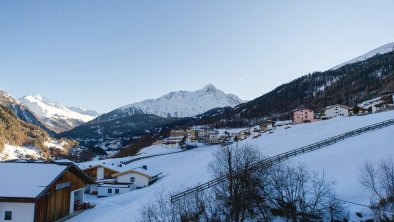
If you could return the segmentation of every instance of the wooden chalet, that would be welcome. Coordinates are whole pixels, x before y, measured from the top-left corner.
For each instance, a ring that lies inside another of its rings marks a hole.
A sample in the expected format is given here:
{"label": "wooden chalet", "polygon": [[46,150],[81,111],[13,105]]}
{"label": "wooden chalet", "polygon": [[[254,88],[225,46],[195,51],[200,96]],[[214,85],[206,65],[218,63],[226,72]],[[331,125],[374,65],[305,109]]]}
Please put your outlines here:
{"label": "wooden chalet", "polygon": [[[112,178],[111,175],[114,174],[119,173],[119,171],[110,168],[103,165],[93,165],[95,166],[90,166],[82,171],[86,172],[85,173],[95,180],[100,180]],[[120,165],[116,167],[121,167],[122,165],[123,164],[118,164]]]}
{"label": "wooden chalet", "polygon": [[95,182],[73,163],[58,163],[14,162],[2,162],[0,166],[0,218],[5,220],[27,222],[55,221],[64,217],[72,213],[77,210],[84,200],[84,187],[88,184]]}

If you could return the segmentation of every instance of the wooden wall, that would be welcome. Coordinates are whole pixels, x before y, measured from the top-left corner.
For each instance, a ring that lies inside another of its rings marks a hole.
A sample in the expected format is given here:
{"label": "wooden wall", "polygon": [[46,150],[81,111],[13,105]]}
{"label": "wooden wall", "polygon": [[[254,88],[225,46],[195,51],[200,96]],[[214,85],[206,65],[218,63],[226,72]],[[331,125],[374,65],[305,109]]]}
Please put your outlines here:
{"label": "wooden wall", "polygon": [[[96,167],[86,170],[83,171],[89,176],[95,180],[97,180],[97,167]],[[106,168],[104,168],[104,179],[107,179],[112,178],[111,175],[119,172]]]}
{"label": "wooden wall", "polygon": [[[54,221],[64,217],[68,215],[70,211],[70,199],[71,191],[83,188],[87,184],[75,174],[69,170],[64,172],[40,198],[36,200],[35,213],[35,222],[45,222]],[[56,185],[64,182],[70,182],[71,184],[70,186],[56,191]]]}
{"label": "wooden wall", "polygon": [[95,167],[96,168],[87,169],[89,170],[84,170],[85,173],[89,176],[95,180],[97,180],[97,168]]}

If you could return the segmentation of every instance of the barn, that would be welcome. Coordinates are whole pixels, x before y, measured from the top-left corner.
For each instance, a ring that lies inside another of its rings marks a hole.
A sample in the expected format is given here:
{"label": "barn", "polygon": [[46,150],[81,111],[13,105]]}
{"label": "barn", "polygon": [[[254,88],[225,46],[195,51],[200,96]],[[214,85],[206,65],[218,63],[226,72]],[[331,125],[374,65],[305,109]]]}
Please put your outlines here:
{"label": "barn", "polygon": [[84,187],[88,184],[95,182],[74,164],[69,162],[68,163],[22,162],[1,162],[0,167],[0,221],[21,221],[25,222],[54,221],[62,218],[72,213],[77,209],[78,205],[84,202]]}

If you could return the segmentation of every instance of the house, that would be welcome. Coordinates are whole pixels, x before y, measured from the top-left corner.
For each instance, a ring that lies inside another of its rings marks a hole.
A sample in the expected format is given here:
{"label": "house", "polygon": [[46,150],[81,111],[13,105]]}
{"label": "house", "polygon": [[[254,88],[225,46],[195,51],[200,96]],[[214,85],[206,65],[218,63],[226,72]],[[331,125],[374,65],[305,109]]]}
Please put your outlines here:
{"label": "house", "polygon": [[344,105],[340,105],[339,104],[335,105],[331,105],[326,107],[323,112],[322,119],[326,119],[333,118],[339,116],[341,116],[348,117],[350,112],[351,108]]}
{"label": "house", "polygon": [[314,119],[314,111],[310,109],[300,109],[293,112],[293,122],[294,124],[298,124],[308,122],[312,122]]}
{"label": "house", "polygon": [[188,132],[185,130],[182,129],[178,130],[171,130],[170,133],[170,137],[183,137],[187,136]]}
{"label": "house", "polygon": [[124,164],[124,162],[117,163],[103,162],[96,163],[96,165],[90,165],[82,164],[81,166],[87,174],[91,175],[94,179],[96,183],[88,185],[84,190],[92,194],[97,194],[98,197],[103,197],[115,195],[124,193],[140,188],[148,186],[158,180],[161,173],[156,172],[152,170],[148,170],[146,165],[139,167],[132,167],[128,165]]}
{"label": "house", "polygon": [[80,204],[84,203],[84,187],[88,184],[95,182],[74,164],[69,162],[64,163],[24,162],[2,162],[0,166],[0,221],[9,221],[26,222],[55,221],[64,217],[72,213],[77,210]]}
{"label": "house", "polygon": [[206,138],[206,143],[209,144],[213,145],[216,144],[220,144],[221,142],[220,135],[219,137],[219,132],[213,131],[215,132],[212,132],[209,134],[207,140]]}
{"label": "house", "polygon": [[210,132],[207,130],[198,130],[197,133],[197,140],[200,142],[205,142],[208,137]]}
{"label": "house", "polygon": [[[92,178],[97,181],[100,180],[107,179],[111,178],[111,175],[119,172],[119,171],[103,165],[92,165],[87,168],[83,170],[84,172]],[[121,165],[118,166],[121,167]]]}
{"label": "house", "polygon": [[181,146],[184,141],[185,137],[181,136],[183,137],[171,137],[164,139],[162,144],[169,147],[176,147],[174,148]]}
{"label": "house", "polygon": [[97,190],[97,197],[106,197],[121,194],[129,192],[136,189],[135,185],[131,184],[99,184]]}
{"label": "house", "polygon": [[[107,182],[106,180],[110,179],[112,174],[118,173],[119,171],[109,167],[102,165],[91,165],[87,168],[82,170],[93,179],[94,179],[95,183],[90,184],[84,189],[90,194],[97,194],[98,190],[98,185],[101,181],[102,184],[104,181]],[[118,167],[122,167],[122,164],[119,164]]]}
{"label": "house", "polygon": [[116,178],[116,183],[119,184],[123,184],[134,185],[137,189],[149,186],[158,180],[158,176],[162,173],[161,172],[157,172],[150,170],[148,170],[146,165],[145,165],[140,168],[135,168],[131,169],[118,173],[112,175],[112,177]]}
{"label": "house", "polygon": [[361,108],[368,111],[368,112],[373,113],[380,111],[384,111],[386,106],[384,105],[389,105],[394,103],[394,93],[392,92],[386,92],[381,94],[377,97],[366,101],[364,101],[358,104],[357,105],[358,108]]}
{"label": "house", "polygon": [[245,131],[241,131],[238,136],[238,139],[241,140],[245,140],[247,137],[247,133],[246,135]]}
{"label": "house", "polygon": [[148,186],[158,180],[161,173],[157,172],[153,170],[148,170],[147,165],[144,165],[140,167],[134,167],[124,164],[124,162],[114,163],[109,162],[105,161],[97,162],[95,160],[95,165],[80,164],[86,174],[91,175],[96,183],[88,185],[85,189],[85,191],[91,194],[97,194],[98,197],[103,197],[115,195],[124,193],[140,188]]}
{"label": "house", "polygon": [[271,120],[266,120],[264,121],[259,123],[260,130],[263,131],[269,130],[273,128],[274,124],[275,123]]}

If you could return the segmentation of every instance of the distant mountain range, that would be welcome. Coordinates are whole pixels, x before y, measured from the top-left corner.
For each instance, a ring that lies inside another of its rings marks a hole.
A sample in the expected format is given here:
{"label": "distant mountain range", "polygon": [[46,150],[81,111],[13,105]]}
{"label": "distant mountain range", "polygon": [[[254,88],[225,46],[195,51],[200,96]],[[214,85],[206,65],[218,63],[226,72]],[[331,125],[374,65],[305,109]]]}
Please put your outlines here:
{"label": "distant mountain range", "polygon": [[58,102],[53,101],[45,98],[39,95],[31,96],[25,96],[19,100],[20,102],[30,109],[36,116],[40,118],[45,125],[50,129],[58,133],[66,131],[74,128],[99,116],[99,112],[73,107],[68,107]]}
{"label": "distant mountain range", "polygon": [[121,107],[110,112],[102,115],[87,123],[79,126],[69,131],[60,134],[61,136],[75,138],[80,141],[85,141],[103,143],[109,142],[113,144],[113,141],[120,145],[124,145],[132,141],[132,137],[143,133],[156,134],[160,132],[160,128],[164,128],[179,124],[184,123],[186,117],[191,117],[217,107],[233,107],[245,101],[240,99],[236,96],[231,94],[227,94],[213,86],[215,85],[210,84],[203,88],[194,92],[186,91],[171,92],[157,99],[152,99]]}

